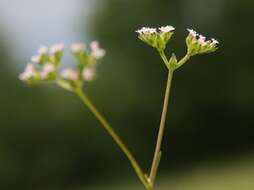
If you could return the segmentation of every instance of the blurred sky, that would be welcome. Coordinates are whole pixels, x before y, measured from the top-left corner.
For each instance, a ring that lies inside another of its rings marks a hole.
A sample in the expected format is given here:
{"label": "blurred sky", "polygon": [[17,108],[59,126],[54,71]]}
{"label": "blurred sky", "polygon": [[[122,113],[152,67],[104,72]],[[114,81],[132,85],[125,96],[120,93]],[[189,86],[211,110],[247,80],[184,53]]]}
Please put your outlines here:
{"label": "blurred sky", "polygon": [[[91,10],[92,2],[94,1],[84,0],[73,0],[69,1],[55,0],[10,0],[0,0],[0,19],[1,31],[4,32],[5,39],[11,50],[18,54],[21,60],[18,66],[23,67],[22,62],[35,53],[37,47],[41,44],[49,45],[53,43],[63,42],[67,44],[67,45],[74,41],[79,41],[88,37],[84,34],[79,33],[80,16],[88,16]],[[83,23],[83,27],[87,23]]]}

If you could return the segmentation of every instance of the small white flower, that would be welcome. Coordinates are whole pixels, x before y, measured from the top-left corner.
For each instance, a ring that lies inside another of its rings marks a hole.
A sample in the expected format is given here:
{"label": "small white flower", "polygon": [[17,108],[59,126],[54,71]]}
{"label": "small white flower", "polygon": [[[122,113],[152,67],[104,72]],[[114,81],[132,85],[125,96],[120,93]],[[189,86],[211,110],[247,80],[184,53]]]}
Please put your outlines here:
{"label": "small white flower", "polygon": [[196,38],[198,35],[198,33],[192,29],[186,29],[188,30],[190,35],[194,38]]}
{"label": "small white flower", "polygon": [[163,33],[167,33],[172,32],[176,29],[172,26],[168,26],[170,25],[166,26],[163,26],[158,29]]}
{"label": "small white flower", "polygon": [[66,69],[64,69],[61,74],[61,75],[64,79],[71,80],[73,81],[78,80],[79,77],[78,74],[77,70],[72,69],[68,68]]}
{"label": "small white flower", "polygon": [[105,56],[106,52],[104,49],[100,48],[98,41],[93,41],[93,43],[92,41],[90,45],[91,51],[91,56],[95,58],[96,59],[100,59]]}
{"label": "small white flower", "polygon": [[155,28],[144,27],[140,29],[135,32],[139,33],[140,35],[145,34],[143,35],[153,34],[157,33],[157,29]]}
{"label": "small white flower", "polygon": [[25,68],[24,72],[19,75],[19,79],[23,81],[29,80],[30,79],[34,76],[35,72],[35,69],[33,64],[30,63],[29,62]]}
{"label": "small white flower", "polygon": [[211,39],[212,41],[212,45],[218,45],[219,43],[219,41],[213,38]]}
{"label": "small white flower", "polygon": [[40,71],[40,75],[41,79],[46,79],[50,73],[52,73],[55,69],[55,68],[52,63],[46,63],[43,67],[41,73]]}
{"label": "small white flower", "polygon": [[53,54],[60,52],[62,52],[64,48],[64,44],[62,43],[58,43],[60,44],[56,44],[50,47],[50,53]]}
{"label": "small white flower", "polygon": [[36,55],[31,57],[31,61],[34,63],[40,63],[41,59],[41,55]]}
{"label": "small white flower", "polygon": [[94,79],[95,75],[95,68],[91,67],[83,69],[82,74],[82,78],[87,81],[92,81]]}
{"label": "small white flower", "polygon": [[85,50],[86,46],[84,43],[75,43],[71,45],[71,49],[73,53],[77,53],[81,52]]}
{"label": "small white flower", "polygon": [[38,50],[38,54],[41,55],[49,53],[48,52],[48,47],[41,45],[39,49]]}

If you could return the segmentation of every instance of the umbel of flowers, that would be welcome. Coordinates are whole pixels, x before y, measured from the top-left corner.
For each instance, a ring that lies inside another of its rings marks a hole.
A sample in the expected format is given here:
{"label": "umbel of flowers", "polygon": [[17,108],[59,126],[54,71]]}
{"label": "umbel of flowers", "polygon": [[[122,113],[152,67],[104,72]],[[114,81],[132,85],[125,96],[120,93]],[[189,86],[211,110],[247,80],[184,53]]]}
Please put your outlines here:
{"label": "umbel of flowers", "polygon": [[103,58],[106,53],[104,49],[100,48],[98,41],[93,41],[88,49],[84,43],[75,43],[71,45],[71,50],[74,56],[78,63],[75,68],[65,68],[61,70],[58,68],[64,54],[64,43],[56,44],[50,47],[42,46],[38,49],[37,54],[31,57],[31,63],[28,63],[25,68],[24,72],[19,75],[19,79],[30,85],[35,84],[39,84],[45,82],[55,82],[64,88],[68,90],[72,90],[77,87],[82,85],[86,81],[91,81],[95,79],[96,73],[96,68],[101,58]]}
{"label": "umbel of flowers", "polygon": [[92,42],[88,47],[82,43],[76,43],[71,45],[71,48],[73,55],[77,61],[76,67],[66,68],[59,71],[59,64],[61,63],[64,52],[64,44],[57,44],[50,47],[41,46],[36,55],[31,57],[31,63],[28,63],[24,72],[19,75],[19,78],[27,84],[38,84],[50,82],[54,82],[58,85],[66,90],[70,91],[77,95],[88,109],[93,113],[101,125],[112,138],[128,159],[135,172],[139,179],[147,190],[154,190],[154,185],[162,154],[161,148],[164,132],[168,105],[172,80],[174,71],[181,67],[184,64],[194,55],[209,53],[217,51],[219,42],[213,38],[208,40],[202,35],[191,29],[187,29],[189,33],[186,39],[186,44],[187,48],[186,55],[181,59],[179,61],[174,53],[169,58],[165,53],[166,47],[175,31],[175,28],[171,26],[164,26],[157,28],[144,27],[136,31],[140,40],[157,50],[162,60],[167,67],[168,71],[168,76],[161,118],[155,150],[151,167],[149,173],[144,172],[135,158],[123,141],[105,118],[97,109],[86,95],[82,87],[84,83],[91,81],[96,77],[96,67],[105,54],[105,50],[101,49],[97,41]]}
{"label": "umbel of flowers", "polygon": [[174,34],[175,28],[171,26],[163,26],[158,28],[154,28],[144,27],[136,31],[138,34],[138,38],[147,44],[158,50],[164,62],[169,69],[173,71],[181,66],[192,56],[199,54],[211,53],[212,52],[217,51],[219,42],[216,40],[212,38],[211,40],[206,40],[206,37],[202,35],[191,29],[186,29],[189,33],[186,39],[187,50],[187,54],[186,55],[182,60],[178,62],[176,57],[173,53],[169,61],[164,53],[164,51],[173,34]]}

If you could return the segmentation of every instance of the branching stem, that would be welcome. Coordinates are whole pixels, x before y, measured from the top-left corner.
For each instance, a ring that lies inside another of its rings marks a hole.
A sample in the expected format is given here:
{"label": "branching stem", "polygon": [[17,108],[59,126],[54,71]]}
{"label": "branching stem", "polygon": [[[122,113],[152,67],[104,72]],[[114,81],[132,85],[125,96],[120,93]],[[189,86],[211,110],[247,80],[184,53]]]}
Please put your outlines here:
{"label": "branching stem", "polygon": [[90,100],[83,92],[82,89],[79,89],[75,91],[76,93],[84,104],[85,105],[87,106],[90,111],[91,111],[101,124],[102,126],[108,133],[119,147],[123,152],[129,160],[133,168],[140,180],[143,184],[147,190],[152,190],[151,184],[150,183],[148,179],[142,170],[140,166],[130,151],[121,139],[113,129],[109,123],[108,122],[97,109]]}

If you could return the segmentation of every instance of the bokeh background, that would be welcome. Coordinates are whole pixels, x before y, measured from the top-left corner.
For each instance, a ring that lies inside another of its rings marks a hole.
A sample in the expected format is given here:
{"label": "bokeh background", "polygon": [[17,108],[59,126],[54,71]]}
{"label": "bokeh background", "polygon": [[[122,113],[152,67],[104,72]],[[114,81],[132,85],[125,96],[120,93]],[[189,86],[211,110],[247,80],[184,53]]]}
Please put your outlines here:
{"label": "bokeh background", "polygon": [[[254,72],[253,36],[254,0],[97,0],[74,0],[70,1],[54,0],[0,0],[0,83],[1,87],[0,96],[0,189],[7,190],[102,190],[134,190],[143,189],[124,156],[88,110],[84,108],[77,97],[54,86],[43,86],[28,88],[16,78],[40,44],[48,45],[63,41],[68,47],[71,42],[82,41],[89,42],[96,38],[107,51],[107,55],[99,68],[99,76],[97,80],[87,85],[85,91],[106,116],[120,135],[124,139],[143,167],[148,170],[151,163],[161,112],[166,75],[166,69],[155,51],[138,40],[134,31],[143,26],[158,26],[170,24],[178,28],[167,50],[168,54],[175,52],[179,58],[185,54],[185,38],[187,34],[186,27],[194,29],[210,37],[215,37],[221,42],[220,50],[213,54],[194,57],[176,73],[174,78],[165,138],[163,145],[163,154],[157,184],[157,190],[250,190],[254,188],[254,123],[253,119],[254,101]],[[72,64],[71,54],[67,52],[64,60],[65,64]]]}

